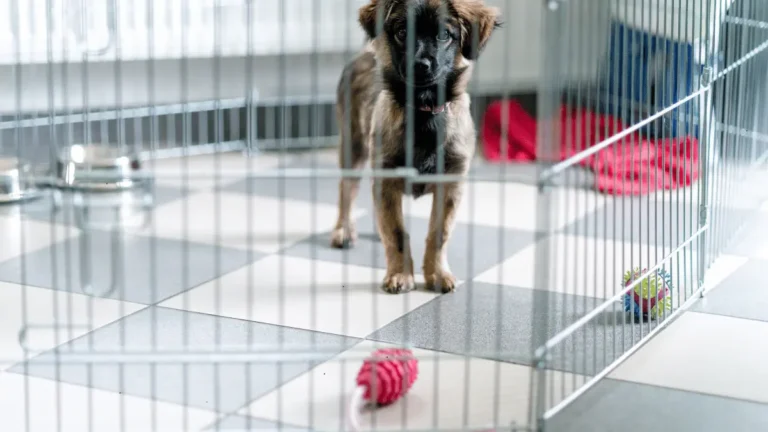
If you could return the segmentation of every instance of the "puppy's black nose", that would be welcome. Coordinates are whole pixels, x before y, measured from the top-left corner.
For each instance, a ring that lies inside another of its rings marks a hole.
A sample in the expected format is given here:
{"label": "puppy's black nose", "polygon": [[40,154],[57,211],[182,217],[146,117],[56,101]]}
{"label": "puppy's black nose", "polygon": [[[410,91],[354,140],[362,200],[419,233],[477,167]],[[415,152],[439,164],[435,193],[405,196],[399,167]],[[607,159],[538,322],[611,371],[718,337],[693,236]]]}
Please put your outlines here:
{"label": "puppy's black nose", "polygon": [[424,75],[432,73],[432,60],[425,58],[420,58],[422,59],[417,59],[414,63],[415,72],[419,75]]}

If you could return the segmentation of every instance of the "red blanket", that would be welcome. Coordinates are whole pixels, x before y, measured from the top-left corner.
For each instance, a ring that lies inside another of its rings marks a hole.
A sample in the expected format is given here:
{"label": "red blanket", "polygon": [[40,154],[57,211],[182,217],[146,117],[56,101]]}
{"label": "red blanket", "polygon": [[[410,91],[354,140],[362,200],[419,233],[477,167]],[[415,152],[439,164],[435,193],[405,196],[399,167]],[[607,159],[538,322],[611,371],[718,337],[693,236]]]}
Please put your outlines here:
{"label": "red blanket", "polygon": [[[591,169],[595,174],[595,188],[600,192],[617,195],[643,195],[659,189],[673,189],[690,185],[698,176],[698,142],[694,137],[687,137],[650,140],[642,138],[639,133],[635,133],[580,161],[580,165]],[[560,112],[561,128],[558,159],[564,160],[625,129],[621,121],[610,116],[584,111],[576,112],[563,106]],[[506,139],[508,150],[506,161],[528,162],[536,160],[536,120],[514,100],[507,103],[508,122]],[[489,106],[484,118],[482,128],[483,151],[486,158],[491,161],[502,161],[502,103],[497,101]]]}

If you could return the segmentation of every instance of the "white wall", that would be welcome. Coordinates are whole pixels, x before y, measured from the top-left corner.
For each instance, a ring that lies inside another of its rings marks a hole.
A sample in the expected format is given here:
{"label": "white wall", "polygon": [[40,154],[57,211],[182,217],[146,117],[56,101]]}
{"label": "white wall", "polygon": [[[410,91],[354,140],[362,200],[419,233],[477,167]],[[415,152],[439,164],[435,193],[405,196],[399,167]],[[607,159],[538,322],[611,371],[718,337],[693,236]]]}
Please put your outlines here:
{"label": "white wall", "polygon": [[[248,85],[247,54],[252,54],[251,77],[261,96],[270,100],[317,95],[332,100],[339,73],[344,63],[363,41],[363,34],[356,21],[358,8],[368,0],[105,0],[84,2],[67,0],[0,0],[0,10],[12,12],[0,15],[0,98],[0,113],[68,108],[130,106],[246,96]],[[541,73],[542,54],[547,47],[542,38],[543,0],[485,0],[501,10],[505,25],[493,37],[477,66],[472,90],[477,93],[492,93],[528,91],[534,90]],[[572,0],[564,3],[568,16],[558,34],[564,52],[563,79],[593,77],[605,44],[611,0]],[[644,0],[640,12],[619,10],[612,11],[640,22],[652,24],[656,8],[648,6],[653,0]],[[189,87],[182,87],[182,53],[191,58],[188,63]],[[100,51],[83,66],[83,50]],[[110,15],[116,16],[117,31],[111,33],[107,25]],[[734,0],[715,0],[720,11]],[[252,3],[250,19],[252,32],[248,33],[248,2]],[[82,3],[87,5],[86,13],[77,9]],[[50,58],[56,63],[53,67],[46,66]],[[55,33],[48,39],[48,27]],[[644,18],[646,12],[651,13],[650,21]],[[53,6],[48,14],[47,1]],[[114,10],[104,5],[115,4]]]}
{"label": "white wall", "polygon": [[[26,25],[19,28],[25,44],[16,44],[12,31],[0,32],[0,98],[1,113],[46,111],[51,107],[78,110],[87,104],[90,108],[178,102],[182,99],[195,100],[244,96],[247,88],[247,63],[242,55],[247,44],[242,5],[244,0],[117,0],[121,39],[110,45],[104,25],[108,11],[103,8],[90,10],[86,21],[91,23],[87,33],[61,27],[68,17],[57,17],[64,9],[54,7],[53,19],[62,38],[49,48],[40,32],[45,30],[45,16],[38,7],[45,4],[45,0],[0,0],[0,10],[4,3],[17,2]],[[339,53],[347,49],[354,52],[360,45],[364,37],[356,22],[356,9],[366,0],[252,0],[258,12],[254,17],[255,34],[252,47],[259,47],[260,54],[253,57],[253,81],[264,98],[278,98],[284,95],[307,97],[316,94],[331,98],[342,66],[349,54]],[[502,9],[505,25],[493,38],[479,63],[473,85],[477,92],[505,90],[532,90],[538,77],[541,2],[537,0],[487,0]],[[183,2],[198,6],[195,12],[197,27],[187,31],[187,52],[197,57],[188,62],[189,85],[186,93],[181,84],[181,60],[171,58],[180,54],[180,42],[174,43],[181,22],[170,17],[179,16],[178,9]],[[212,3],[218,1],[225,5],[218,14],[228,37],[224,37],[221,51],[229,55],[217,61],[204,57],[213,51]],[[80,46],[92,49],[112,46],[83,66]],[[155,35],[153,44],[147,38],[147,5],[154,5]],[[152,46],[153,57],[167,57],[150,64],[148,46]],[[82,34],[89,34],[87,46],[76,44]],[[280,17],[287,23],[283,33],[275,25]],[[20,59],[16,54],[20,46],[23,53],[20,66],[10,65]],[[48,58],[68,61],[50,66],[46,64]],[[118,63],[113,60],[118,57],[136,59]],[[169,30],[167,35],[161,32],[162,25]],[[137,5],[133,11],[126,7],[131,4]],[[277,2],[285,2],[281,12]],[[274,35],[274,40],[266,40],[266,35]]]}

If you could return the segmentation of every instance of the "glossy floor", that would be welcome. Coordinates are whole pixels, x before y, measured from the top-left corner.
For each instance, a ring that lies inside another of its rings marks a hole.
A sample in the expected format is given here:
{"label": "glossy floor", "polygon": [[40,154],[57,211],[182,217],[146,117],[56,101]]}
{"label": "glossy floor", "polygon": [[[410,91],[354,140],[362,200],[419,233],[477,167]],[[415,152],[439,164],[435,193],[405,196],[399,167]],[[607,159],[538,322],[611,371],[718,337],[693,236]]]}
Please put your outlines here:
{"label": "glossy floor", "polygon": [[[626,269],[653,266],[696,230],[690,221],[696,190],[691,189],[641,198],[609,198],[580,187],[556,189],[549,235],[555,251],[548,290],[534,287],[534,260],[546,235],[535,215],[537,193],[530,167],[475,164],[474,172],[499,175],[499,181],[472,181],[460,209],[447,257],[461,284],[455,294],[441,295],[421,289],[393,297],[379,290],[386,264],[377,234],[369,185],[364,185],[354,214],[360,237],[354,249],[341,251],[329,248],[329,234],[336,220],[336,180],[247,178],[247,173],[279,167],[333,167],[333,153],[281,157],[261,155],[249,160],[236,153],[222,155],[215,165],[209,155],[155,163],[157,182],[152,217],[142,226],[143,215],[129,195],[119,213],[102,206],[88,215],[89,230],[81,231],[83,215],[69,205],[54,213],[49,198],[0,209],[0,416],[9,431],[47,431],[341,430],[354,379],[363,358],[376,347],[412,346],[420,360],[420,376],[406,400],[361,416],[364,429],[453,430],[528,423],[534,330],[545,327],[552,337],[614,294]],[[768,333],[768,309],[761,279],[765,243],[749,238],[729,251],[718,271],[718,288],[626,362],[608,378],[547,424],[557,431],[644,430],[646,424],[671,426],[669,430],[752,430],[766,420],[768,378],[760,369]],[[549,365],[557,373],[557,398],[565,397],[608,361],[622,354],[618,341],[638,336],[644,331],[615,306],[613,326],[589,325],[578,334],[578,350],[596,354],[577,363],[556,355]],[[404,205],[414,258],[419,265],[428,226],[431,197]],[[669,263],[682,294],[694,283],[696,241],[684,255],[675,255]],[[673,230],[659,218],[636,216],[659,214],[676,223]],[[193,182],[181,182],[182,167],[189,167]],[[696,407],[707,407],[703,414],[691,414]],[[612,346],[610,358],[600,354]]]}

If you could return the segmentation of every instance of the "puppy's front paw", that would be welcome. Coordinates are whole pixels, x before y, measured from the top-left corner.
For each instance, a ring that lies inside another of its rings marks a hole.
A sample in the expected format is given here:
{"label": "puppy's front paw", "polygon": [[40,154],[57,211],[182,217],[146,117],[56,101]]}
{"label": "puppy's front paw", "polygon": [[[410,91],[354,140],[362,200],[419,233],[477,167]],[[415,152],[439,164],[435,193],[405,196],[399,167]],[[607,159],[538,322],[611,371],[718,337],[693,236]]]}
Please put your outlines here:
{"label": "puppy's front paw", "polygon": [[355,242],[357,238],[357,234],[354,227],[349,227],[345,228],[343,227],[334,229],[331,235],[331,247],[339,249],[347,249],[353,247]]}
{"label": "puppy's front paw", "polygon": [[456,288],[456,279],[450,272],[443,270],[437,270],[430,273],[426,273],[425,276],[426,288],[430,290],[446,293],[454,292]]}
{"label": "puppy's front paw", "polygon": [[415,286],[413,275],[405,273],[395,273],[386,276],[383,285],[383,290],[391,294],[396,294],[411,291]]}

